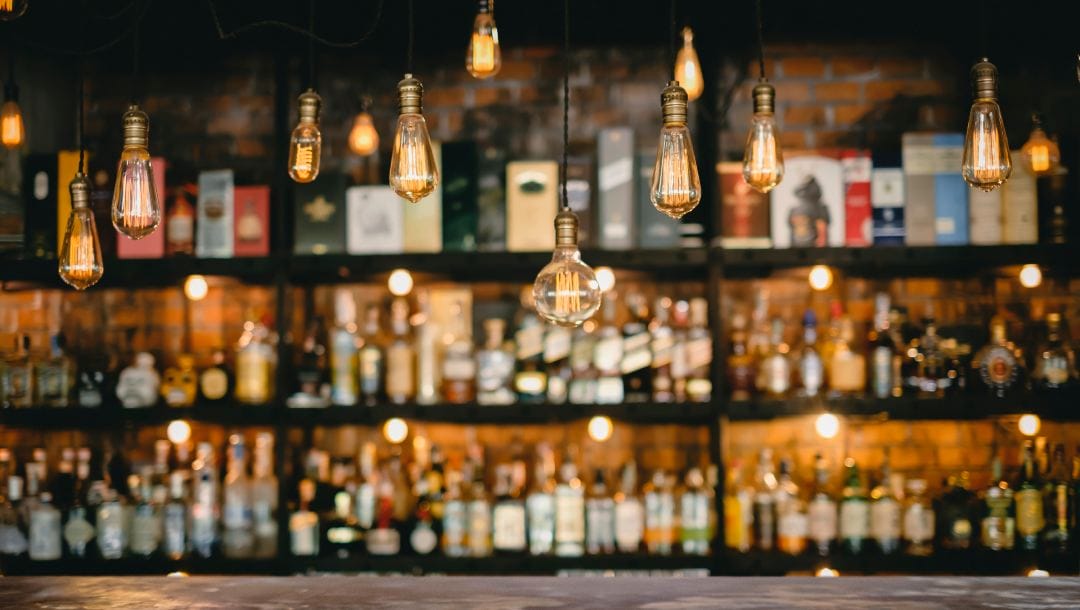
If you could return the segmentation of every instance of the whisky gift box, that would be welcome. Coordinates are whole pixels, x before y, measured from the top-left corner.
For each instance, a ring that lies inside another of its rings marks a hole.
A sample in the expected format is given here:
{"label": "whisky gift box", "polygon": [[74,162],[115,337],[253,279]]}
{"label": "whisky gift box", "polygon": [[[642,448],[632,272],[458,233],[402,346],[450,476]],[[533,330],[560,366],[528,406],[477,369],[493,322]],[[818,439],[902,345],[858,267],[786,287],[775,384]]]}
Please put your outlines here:
{"label": "whisky gift box", "polygon": [[476,142],[460,141],[458,142],[447,142],[442,145],[441,181],[442,187],[442,251],[475,251],[477,246],[478,210],[477,197],[478,155]]}
{"label": "whisky gift box", "polygon": [[479,151],[477,188],[478,223],[477,248],[482,251],[502,251],[506,249],[506,159],[505,152],[501,147],[485,145]]}
{"label": "whisky gift box", "polygon": [[439,184],[432,193],[415,203],[400,198],[400,205],[404,206],[404,252],[434,253],[443,249],[442,220],[443,183],[441,168],[443,164],[442,147],[441,143],[433,142],[433,150],[437,164],[440,168],[440,179]]}
{"label": "whisky gift box", "polygon": [[905,200],[906,244],[911,245],[965,245],[969,234],[968,188],[960,172],[962,161],[963,133],[909,133],[902,136],[902,149],[905,178]]}
{"label": "whisky gift box", "polygon": [[1036,178],[1023,162],[1018,161],[1022,158],[1018,151],[1012,151],[1013,169],[1009,180],[996,190],[1002,190],[1003,216],[1003,242],[1009,244],[1031,244],[1038,242],[1038,204]]}
{"label": "whisky gift box", "polygon": [[630,127],[602,129],[597,136],[597,247],[607,250],[629,249],[634,247],[635,229],[635,205],[634,142],[633,131]]}
{"label": "whisky gift box", "polygon": [[651,183],[655,160],[655,151],[638,151],[636,167],[637,183],[636,187],[637,214],[636,225],[638,230],[637,241],[639,247],[646,249],[659,249],[678,248],[680,240],[680,221],[672,218],[658,211],[651,202]]}
{"label": "whisky gift box", "polygon": [[110,159],[89,158],[88,162],[89,172],[88,178],[91,186],[90,197],[90,203],[93,210],[103,258],[108,259],[116,256],[118,238],[118,234],[113,228],[111,222],[111,206],[114,184],[113,175],[116,169],[114,161]]}
{"label": "whisky gift box", "polygon": [[769,207],[770,203],[769,194],[759,192],[748,185],[743,176],[741,162],[720,162],[718,166],[718,175],[721,200],[721,210],[720,245],[725,248],[772,248],[772,240],[770,236]]}
{"label": "whisky gift box", "polygon": [[554,161],[515,161],[507,164],[507,211],[507,251],[549,251],[554,248],[555,242],[553,221],[558,207],[558,164]]}
{"label": "whisky gift box", "polygon": [[978,245],[991,245],[1003,243],[1003,188],[997,188],[991,191],[985,191],[975,188],[970,188],[968,193],[969,199],[969,239],[971,244]]}
{"label": "whisky gift box", "polygon": [[843,246],[845,230],[845,217],[844,212],[845,198],[843,172],[840,161],[836,158],[808,151],[804,153],[795,153],[785,157],[785,175],[783,181],[771,191],[770,200],[771,232],[774,248]]}
{"label": "whisky gift box", "polygon": [[54,154],[33,154],[26,157],[23,167],[23,188],[25,207],[24,227],[25,233],[24,247],[28,256],[39,258],[56,258],[58,238],[57,228],[58,194],[58,156]]}
{"label": "whisky gift box", "polygon": [[[0,252],[19,250],[22,246],[25,235],[25,214],[20,185],[16,183],[0,187]],[[16,176],[21,170],[22,154],[20,150],[10,150],[0,146],[0,176],[11,177],[13,182],[19,182]]]}
{"label": "whisky gift box", "polygon": [[345,194],[346,177],[339,173],[322,173],[316,181],[304,184],[294,184],[294,253],[299,254],[332,254],[346,252],[346,217]]}
{"label": "whisky gift box", "polygon": [[353,186],[346,190],[347,216],[347,250],[349,254],[388,253],[402,253],[404,239],[404,209],[409,203],[404,201],[388,186]]}
{"label": "whisky gift box", "polygon": [[844,213],[845,231],[844,245],[850,247],[865,247],[872,244],[871,176],[873,165],[869,151],[845,150],[840,153],[840,160],[843,171],[845,195]]}
{"label": "whisky gift box", "polygon": [[154,156],[151,160],[155,192],[160,207],[161,221],[158,227],[154,232],[139,240],[132,240],[117,232],[116,239],[116,253],[118,258],[129,259],[146,259],[163,258],[165,251],[166,217],[166,162],[164,158]]}
{"label": "whisky gift box", "polygon": [[197,229],[195,251],[197,257],[210,258],[228,258],[234,255],[234,176],[232,170],[201,171],[198,178]]}
{"label": "whisky gift box", "polygon": [[905,207],[904,174],[902,168],[874,168],[871,173],[872,234],[874,245],[903,245],[905,237],[905,225],[904,221]]}
{"label": "whisky gift box", "polygon": [[566,182],[569,207],[578,216],[578,240],[579,248],[593,247],[594,237],[594,222],[593,218],[594,208],[592,182],[595,169],[591,155],[576,154],[568,157]]}
{"label": "whisky gift box", "polygon": [[936,241],[935,226],[935,188],[934,135],[926,133],[905,133],[902,137],[902,148],[905,201],[904,215],[905,225],[905,244],[913,246],[934,245]]}
{"label": "whisky gift box", "polygon": [[234,241],[234,256],[251,257],[263,257],[269,255],[270,247],[270,188],[266,186],[242,186],[234,188],[234,216],[235,220]]}

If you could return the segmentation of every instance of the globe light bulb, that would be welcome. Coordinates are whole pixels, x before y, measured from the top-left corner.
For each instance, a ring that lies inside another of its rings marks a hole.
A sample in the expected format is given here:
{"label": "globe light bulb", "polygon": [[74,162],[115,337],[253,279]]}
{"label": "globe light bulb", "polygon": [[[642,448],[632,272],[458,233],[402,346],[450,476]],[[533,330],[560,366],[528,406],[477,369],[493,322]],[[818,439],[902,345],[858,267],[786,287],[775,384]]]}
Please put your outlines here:
{"label": "globe light bulb", "polygon": [[743,175],[745,182],[760,193],[767,193],[780,183],[783,177],[784,167],[779,131],[776,124],[774,112],[775,89],[763,79],[754,87],[754,110],[743,158]]}
{"label": "globe light bulb", "polygon": [[1026,288],[1035,288],[1042,284],[1042,273],[1040,267],[1035,264],[1028,264],[1023,265],[1019,273],[1019,281],[1022,286]]}
{"label": "globe light bulb", "polygon": [[676,56],[674,71],[674,80],[680,83],[686,91],[689,101],[694,101],[702,95],[704,88],[703,76],[698,56],[693,45],[693,33],[691,27],[684,27],[682,31],[683,44]]}
{"label": "globe light bulb", "polygon": [[388,276],[388,289],[392,295],[400,297],[408,295],[413,290],[414,282],[413,278],[408,270],[404,269],[396,269]]}
{"label": "globe light bulb", "polygon": [[299,120],[290,137],[288,168],[290,178],[297,183],[309,183],[314,181],[319,173],[321,157],[321,134],[318,125],[321,97],[312,89],[308,89],[298,97],[299,113]]}
{"label": "globe light bulb", "polygon": [[350,148],[353,153],[360,156],[368,156],[377,151],[379,143],[379,135],[373,123],[372,116],[365,110],[357,114],[355,118],[351,129],[348,138]]}
{"label": "globe light bulb", "polygon": [[390,185],[397,194],[411,202],[415,203],[433,192],[439,183],[439,173],[425,119],[422,114],[422,103],[423,87],[420,81],[411,74],[406,74],[403,80],[398,83],[399,99],[399,117],[393,145],[389,178]]}
{"label": "globe light bulb", "polygon": [[90,184],[84,173],[78,172],[69,186],[71,195],[72,209],[67,225],[59,257],[58,272],[63,281],[78,290],[84,290],[95,284],[101,279],[104,270],[102,262],[101,249],[92,208],[90,206]]}
{"label": "globe light bulb", "polygon": [[0,21],[11,21],[20,17],[28,10],[29,0],[0,0]]}
{"label": "globe light bulb", "polygon": [[1041,122],[1036,114],[1033,118],[1033,128],[1028,140],[1022,147],[1021,152],[1024,161],[1035,175],[1042,176],[1054,173],[1060,162],[1060,150],[1056,142],[1049,138],[1041,126]]}
{"label": "globe light bulb", "polygon": [[382,431],[385,439],[391,443],[396,444],[400,444],[407,438],[409,430],[408,424],[402,419],[394,417],[385,422]]}
{"label": "globe light bulb", "polygon": [[984,58],[971,70],[974,87],[974,101],[970,111],[964,143],[962,167],[962,175],[970,186],[986,191],[992,190],[1006,181],[1011,173],[1012,167],[1008,142],[1000,108],[997,102],[997,69],[988,59]]}
{"label": "globe light bulb", "polygon": [[808,275],[808,282],[811,288],[817,291],[823,291],[828,289],[833,284],[833,274],[830,268],[825,265],[814,265],[811,269]]}
{"label": "globe light bulb", "polygon": [[[13,80],[9,78],[4,88],[4,102],[0,110],[0,141],[7,149],[13,149],[21,147],[25,140],[25,127],[21,109],[17,101],[18,95],[18,89]],[[1,7],[4,0],[0,0]]]}
{"label": "globe light bulb", "polygon": [[839,431],[840,422],[837,416],[831,413],[823,413],[816,418],[815,423],[815,431],[822,439],[832,439],[836,437]]}
{"label": "globe light bulb", "polygon": [[1023,414],[1018,421],[1018,428],[1021,433],[1026,436],[1035,436],[1039,431],[1041,427],[1041,420],[1038,415],[1032,414]]}
{"label": "globe light bulb", "polygon": [[687,92],[675,81],[670,81],[661,96],[663,121],[650,188],[650,199],[657,210],[675,219],[679,219],[697,206],[701,199],[701,185],[690,133],[687,127]]}
{"label": "globe light bulb", "polygon": [[112,222],[117,231],[133,240],[141,239],[153,233],[161,223],[161,210],[154,182],[150,156],[147,148],[148,138],[148,116],[133,103],[123,116],[124,143],[117,170],[111,213]]}
{"label": "globe light bulb", "polygon": [[590,318],[599,308],[602,293],[594,271],[582,261],[577,245],[578,220],[573,212],[565,209],[557,214],[555,220],[556,244],[552,259],[538,274],[533,286],[533,296],[538,314],[549,322],[566,327],[577,327]]}
{"label": "globe light bulb", "polygon": [[498,37],[498,32],[493,15],[493,8],[494,0],[479,0],[478,12],[474,20],[473,28],[466,56],[466,69],[474,77],[480,79],[489,78],[497,74],[501,66],[501,54]]}
{"label": "globe light bulb", "polygon": [[187,277],[183,288],[185,296],[192,301],[200,301],[206,297],[208,293],[208,283],[205,276],[196,274]]}
{"label": "globe light bulb", "polygon": [[588,423],[587,430],[589,437],[596,442],[604,442],[610,439],[613,433],[613,422],[608,416],[602,415],[598,415],[592,417]]}

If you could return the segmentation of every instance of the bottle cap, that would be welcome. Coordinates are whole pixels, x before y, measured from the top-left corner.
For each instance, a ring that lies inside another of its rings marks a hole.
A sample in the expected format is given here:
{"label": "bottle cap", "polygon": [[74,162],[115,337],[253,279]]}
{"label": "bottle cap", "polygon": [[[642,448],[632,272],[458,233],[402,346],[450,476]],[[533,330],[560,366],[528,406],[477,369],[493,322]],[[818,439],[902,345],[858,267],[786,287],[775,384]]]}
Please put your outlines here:
{"label": "bottle cap", "polygon": [[305,123],[318,123],[321,104],[321,98],[314,90],[310,88],[299,96],[298,101],[300,122]]}
{"label": "bottle cap", "polygon": [[985,56],[982,60],[974,65],[971,71],[975,99],[996,101],[997,97],[997,81],[998,73],[995,65],[991,63]]}
{"label": "bottle cap", "polygon": [[402,80],[398,83],[399,101],[399,114],[420,114],[422,110],[423,84],[410,73],[407,73]]}
{"label": "bottle cap", "polygon": [[774,110],[775,89],[766,79],[761,79],[757,85],[753,88],[753,110],[754,114],[773,114]]}
{"label": "bottle cap", "polygon": [[123,140],[125,148],[146,148],[148,143],[148,116],[135,104],[131,104],[123,116]]}
{"label": "bottle cap", "polygon": [[663,91],[661,97],[663,121],[665,125],[685,125],[687,120],[687,113],[688,95],[686,91],[678,82],[673,80],[669,82]]}

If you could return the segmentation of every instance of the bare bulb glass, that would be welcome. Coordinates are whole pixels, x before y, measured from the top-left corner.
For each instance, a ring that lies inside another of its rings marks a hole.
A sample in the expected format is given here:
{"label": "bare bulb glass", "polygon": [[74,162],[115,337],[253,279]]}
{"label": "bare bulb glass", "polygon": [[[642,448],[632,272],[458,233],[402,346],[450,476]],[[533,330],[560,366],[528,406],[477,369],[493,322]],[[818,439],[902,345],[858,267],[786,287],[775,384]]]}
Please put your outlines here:
{"label": "bare bulb glass", "polygon": [[18,104],[15,100],[7,99],[0,108],[0,141],[7,149],[13,149],[21,147],[25,140],[25,126],[21,110]]}
{"label": "bare bulb glass", "polygon": [[761,193],[767,193],[780,183],[783,177],[784,166],[779,133],[774,114],[774,88],[765,81],[761,81],[754,89],[754,111],[744,153],[743,166],[743,177],[747,184]]}
{"label": "bare bulb glass", "polygon": [[970,111],[964,143],[962,166],[962,175],[970,186],[986,191],[992,190],[1007,181],[1012,169],[1009,146],[1000,108],[997,102],[996,68],[988,60],[984,59],[971,70],[975,87],[975,98]]}
{"label": "bare bulb glass", "polygon": [[439,172],[425,119],[421,113],[422,84],[410,74],[406,74],[404,79],[399,83],[399,97],[400,113],[395,134],[390,165],[389,182],[394,191],[400,196],[414,203],[432,193],[439,183]]}
{"label": "bare bulb glass", "polygon": [[674,80],[678,81],[686,91],[690,102],[699,98],[704,90],[703,76],[699,59],[693,44],[693,33],[690,27],[685,27],[682,31],[683,44],[677,53],[674,71]]}
{"label": "bare bulb glass", "polygon": [[672,81],[665,89],[661,97],[664,123],[660,135],[656,159],[650,186],[650,199],[656,209],[672,218],[679,219],[696,207],[701,199],[701,185],[690,133],[686,124],[688,94],[678,82]]}
{"label": "bare bulb glass", "polygon": [[78,290],[84,290],[94,285],[101,279],[103,272],[101,249],[93,212],[89,205],[90,183],[80,171],[69,185],[73,207],[66,227],[59,257],[58,268],[59,275],[64,282]]}
{"label": "bare bulb glass", "polygon": [[1054,173],[1060,162],[1060,150],[1056,142],[1049,138],[1036,117],[1030,137],[1021,149],[1024,161],[1034,174],[1038,176],[1044,176]]}
{"label": "bare bulb glass", "polygon": [[497,74],[501,67],[501,53],[498,36],[498,32],[493,15],[493,0],[480,0],[478,12],[475,19],[466,57],[466,69],[473,77],[481,79],[489,78]]}
{"label": "bare bulb glass", "polygon": [[10,21],[20,17],[28,10],[29,0],[0,0],[0,22],[5,21]]}
{"label": "bare bulb glass", "polygon": [[309,183],[314,181],[319,174],[321,158],[321,133],[318,126],[318,120],[321,98],[313,90],[309,89],[299,96],[299,110],[300,118],[290,137],[288,168],[290,178],[297,183]]}
{"label": "bare bulb glass", "polygon": [[555,217],[556,244],[551,261],[538,274],[533,285],[533,296],[537,312],[541,317],[550,322],[564,327],[577,327],[590,318],[600,307],[602,292],[594,271],[582,261],[580,252],[577,246],[577,218],[570,210],[564,210]]}
{"label": "bare bulb glass", "polygon": [[357,155],[362,156],[368,156],[374,153],[378,149],[379,143],[379,135],[374,125],[371,114],[366,111],[361,111],[356,117],[349,134],[349,145],[352,152]]}
{"label": "bare bulb glass", "polygon": [[148,117],[137,106],[131,105],[124,116],[124,145],[118,165],[111,210],[112,223],[118,232],[133,240],[141,239],[153,233],[161,223],[161,211],[154,181],[150,155],[147,148],[148,134]]}

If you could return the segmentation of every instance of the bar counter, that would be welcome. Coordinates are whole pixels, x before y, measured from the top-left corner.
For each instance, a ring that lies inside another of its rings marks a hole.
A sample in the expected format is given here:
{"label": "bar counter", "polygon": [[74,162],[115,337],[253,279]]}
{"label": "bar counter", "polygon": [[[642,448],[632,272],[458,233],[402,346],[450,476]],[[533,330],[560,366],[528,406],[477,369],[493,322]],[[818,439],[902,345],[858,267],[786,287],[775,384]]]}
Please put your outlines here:
{"label": "bar counter", "polygon": [[765,577],[671,578],[618,577],[612,578],[499,577],[369,577],[332,575],[328,576],[261,577],[199,576],[184,578],[142,577],[10,577],[0,579],[0,608],[111,608],[116,609],[261,608],[438,608],[506,610],[532,608],[644,608],[664,610],[707,608],[801,608],[860,609],[871,606],[895,608],[1038,608],[1080,608],[1080,578],[960,577],[915,577],[769,578]]}

